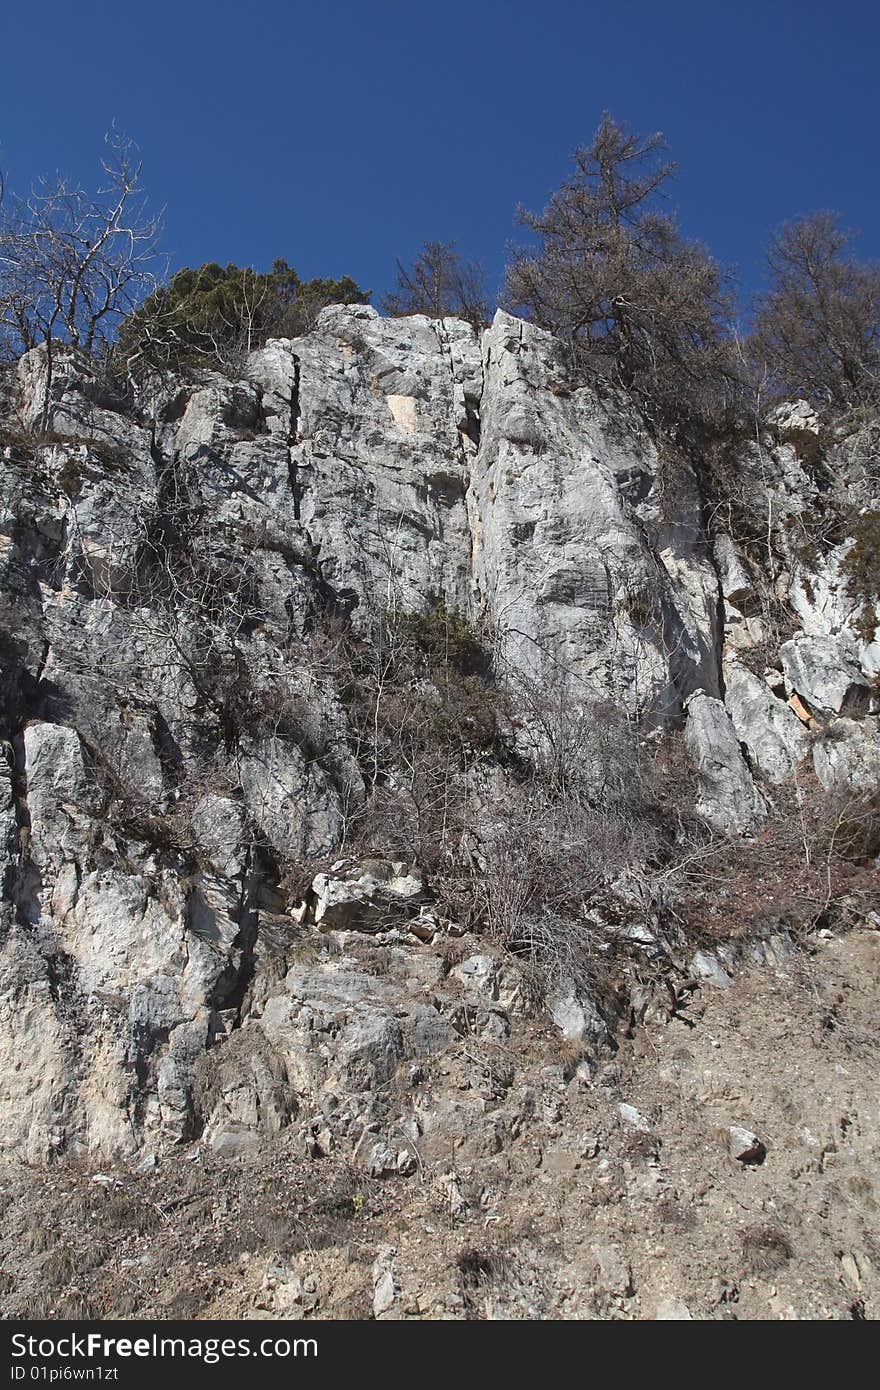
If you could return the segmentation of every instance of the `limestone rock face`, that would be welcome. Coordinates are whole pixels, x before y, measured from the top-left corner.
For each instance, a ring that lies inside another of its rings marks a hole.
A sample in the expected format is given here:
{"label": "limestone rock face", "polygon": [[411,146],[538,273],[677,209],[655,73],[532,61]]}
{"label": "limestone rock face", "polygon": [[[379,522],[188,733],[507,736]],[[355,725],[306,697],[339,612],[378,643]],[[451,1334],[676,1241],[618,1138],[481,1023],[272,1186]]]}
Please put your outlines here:
{"label": "limestone rock face", "polygon": [[270,404],[270,424],[289,444],[288,526],[294,522],[313,550],[321,577],[357,622],[368,622],[379,604],[419,610],[435,602],[467,610],[470,586],[470,539],[465,497],[478,424],[482,381],[479,344],[470,326],[455,320],[383,319],[368,305],[323,310],[316,331],[292,345],[275,342],[251,357],[248,370]]}
{"label": "limestone rock face", "polygon": [[473,465],[469,503],[472,517],[474,602],[493,627],[505,663],[531,681],[546,682],[561,678],[621,702],[631,711],[679,714],[683,698],[700,686],[717,692],[717,674],[712,657],[717,623],[717,579],[691,522],[662,519],[658,499],[659,458],[641,422],[624,399],[585,388],[570,389],[559,347],[549,335],[500,311],[483,339],[484,388],[480,414],[480,447]]}
{"label": "limestone rock face", "polygon": [[[0,486],[0,689],[5,760],[0,765],[0,1150],[38,1163],[63,1155],[127,1156],[146,1146],[199,1136],[230,1157],[322,1104],[333,1114],[313,1132],[316,1150],[374,1114],[373,1092],[462,1036],[506,1037],[516,988],[482,949],[447,971],[438,942],[455,926],[431,908],[426,873],[390,845],[351,854],[352,827],[387,769],[367,766],[351,716],[351,676],[338,656],[341,632],[367,637],[389,615],[459,610],[486,637],[516,713],[510,746],[529,727],[536,696],[602,702],[647,729],[686,730],[704,820],[722,834],[754,834],[766,816],[758,782],[783,783],[809,757],[823,786],[850,794],[871,789],[880,771],[875,682],[880,660],[849,587],[850,536],[813,563],[794,551],[788,530],[815,502],[818,425],[803,403],[775,417],[762,444],[771,534],[781,564],[769,578],[733,535],[706,540],[697,479],[683,460],[662,458],[634,405],[607,385],[575,385],[556,342],[503,312],[481,336],[459,320],[384,319],[366,305],[325,309],[310,334],[251,353],[237,382],[206,369],[145,386],[134,406],[115,397],[80,355],[34,349],[4,374]],[[424,1117],[425,1151],[446,1152],[450,1133],[492,1151],[498,1127],[485,1096],[451,1100]],[[567,1038],[599,1046],[603,1018],[564,979],[551,999],[552,1015]],[[377,1137],[375,1171],[409,1171],[417,1139]],[[845,440],[840,474],[870,508],[874,473]],[[760,609],[767,583],[794,614],[780,646]],[[480,766],[467,771],[487,817],[504,769]],[[351,953],[348,937],[394,956],[389,977]],[[395,787],[419,808],[412,769]]]}

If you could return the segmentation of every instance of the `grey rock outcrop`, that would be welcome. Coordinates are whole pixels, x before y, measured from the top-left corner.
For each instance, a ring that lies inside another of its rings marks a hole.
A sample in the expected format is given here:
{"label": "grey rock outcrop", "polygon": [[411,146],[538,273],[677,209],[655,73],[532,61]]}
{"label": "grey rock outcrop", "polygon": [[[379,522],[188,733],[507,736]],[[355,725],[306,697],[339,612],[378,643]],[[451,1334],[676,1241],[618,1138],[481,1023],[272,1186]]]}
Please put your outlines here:
{"label": "grey rock outcrop", "polygon": [[338,928],[373,932],[385,929],[410,916],[424,899],[424,885],[418,874],[407,872],[406,864],[371,861],[360,865],[333,865],[330,872],[316,875],[311,888],[315,898],[313,917],[315,925],[324,932]]}
{"label": "grey rock outcrop", "polygon": [[830,636],[799,636],[780,646],[779,654],[790,692],[799,696],[810,709],[826,715],[863,715],[868,713],[872,700],[872,689],[859,664],[845,650],[841,642]]}
{"label": "grey rock outcrop", "polygon": [[378,605],[420,610],[432,602],[468,609],[470,538],[465,504],[469,460],[475,451],[482,383],[479,345],[470,326],[455,320],[383,319],[368,305],[324,310],[315,331],[293,345],[275,341],[251,357],[247,371],[262,391],[273,435],[289,445],[288,529],[294,523],[315,554],[320,576],[357,621],[370,621]]}
{"label": "grey rock outcrop", "polygon": [[500,312],[483,339],[484,393],[480,416],[480,448],[473,464],[470,496],[476,610],[489,621],[505,664],[531,681],[563,683],[616,699],[631,711],[676,715],[684,698],[699,686],[718,691],[712,655],[716,638],[717,580],[693,526],[662,520],[658,499],[659,459],[643,425],[624,399],[569,386],[561,351],[548,334]]}
{"label": "grey rock outcrop", "polygon": [[880,720],[874,717],[860,720],[842,718],[832,721],[813,746],[813,762],[816,775],[823,786],[828,792],[855,795],[873,792],[880,783]]}
{"label": "grey rock outcrop", "polygon": [[801,453],[809,459],[814,456],[821,430],[821,422],[815,408],[806,401],[800,400],[792,402],[783,402],[769,412],[767,422],[781,441],[793,444],[798,447]]}
{"label": "grey rock outcrop", "polygon": [[789,705],[775,695],[762,678],[757,676],[738,660],[732,658],[724,666],[725,690],[725,704],[739,742],[747,748],[752,765],[771,783],[780,783],[788,779],[810,751],[810,737],[802,722]]}
{"label": "grey rock outcrop", "polygon": [[764,807],[740,748],[731,719],[722,701],[699,691],[688,701],[685,738],[696,764],[699,788],[696,810],[714,829],[724,833],[744,833],[758,829],[764,818]]}
{"label": "grey rock outcrop", "polygon": [[[785,593],[799,627],[767,660],[823,727],[812,733],[747,662],[769,639],[759,611],[759,563],[728,536],[705,540],[697,478],[682,458],[670,491],[655,442],[631,402],[605,384],[576,385],[552,337],[501,312],[480,338],[459,320],[384,319],[366,305],[326,309],[308,336],[270,343],[248,357],[240,382],[204,369],[145,387],[135,409],[112,394],[80,355],[32,350],[8,373],[10,410],[0,448],[0,689],[8,764],[0,784],[3,896],[0,935],[0,1149],[38,1163],[65,1154],[123,1155],[203,1133],[216,1152],[235,1156],[344,1089],[354,1097],[316,1127],[351,1136],[372,1112],[371,1091],[467,1032],[503,1038],[517,991],[482,949],[445,973],[439,949],[400,966],[393,982],[346,955],[346,932],[390,952],[443,938],[448,927],[422,870],[391,844],[348,859],[351,828],[384,770],[365,767],[350,721],[350,683],[333,664],[340,630],[366,637],[387,614],[460,610],[486,637],[512,700],[511,759],[541,738],[534,698],[606,703],[635,725],[685,731],[698,781],[697,813],[722,834],[752,834],[766,815],[757,781],[784,782],[811,752],[819,781],[832,791],[869,791],[880,770],[875,678],[880,662],[847,588],[848,539],[812,567],[793,555],[783,527],[813,504],[814,419],[800,407],[776,419],[764,445],[774,543],[785,560]],[[549,1008],[565,1038],[597,1048],[606,1030],[601,1014],[564,979]],[[495,1122],[475,1103],[450,1101],[443,1122],[423,1116],[427,1147],[446,1143],[446,1124],[492,1148]],[[485,821],[508,772],[484,750],[466,778]],[[288,960],[303,936],[343,959]],[[462,844],[478,873],[481,848]]]}

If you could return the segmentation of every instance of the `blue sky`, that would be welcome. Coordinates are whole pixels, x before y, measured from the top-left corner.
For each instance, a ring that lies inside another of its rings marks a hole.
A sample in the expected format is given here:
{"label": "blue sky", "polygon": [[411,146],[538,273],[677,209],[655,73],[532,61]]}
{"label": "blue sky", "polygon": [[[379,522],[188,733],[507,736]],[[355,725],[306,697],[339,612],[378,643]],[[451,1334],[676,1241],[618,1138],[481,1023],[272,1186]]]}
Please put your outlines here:
{"label": "blue sky", "polygon": [[877,74],[880,57],[880,7],[872,0],[657,0],[439,0],[429,4],[391,0],[266,0],[250,5],[222,0],[153,0],[148,4],[42,1],[39,5],[4,5],[0,75],[0,166],[17,189],[55,169],[92,182],[104,132],[114,118],[142,147],[145,183],[155,203],[167,206],[165,243],[175,265],[214,259],[266,266],[282,255],[304,275],[348,273],[378,294],[393,280],[395,256],[408,260],[426,239],[454,239],[499,278],[518,203],[539,208],[567,171],[571,149],[589,139],[604,109],[641,130],[663,129],[682,170],[671,192],[683,229],[737,269],[747,292],[760,282],[763,247],[773,226],[812,207],[832,207],[861,232],[859,254],[880,259]]}

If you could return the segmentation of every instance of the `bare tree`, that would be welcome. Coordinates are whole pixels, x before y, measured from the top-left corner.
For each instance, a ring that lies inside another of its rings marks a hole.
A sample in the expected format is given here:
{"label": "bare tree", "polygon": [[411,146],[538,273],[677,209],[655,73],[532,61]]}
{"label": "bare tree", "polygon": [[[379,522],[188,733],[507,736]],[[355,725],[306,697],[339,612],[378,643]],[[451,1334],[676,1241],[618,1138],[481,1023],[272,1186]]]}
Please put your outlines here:
{"label": "bare tree", "polygon": [[117,321],[140,302],[155,284],[161,219],[148,213],[140,188],[141,164],[136,146],[114,129],[106,136],[107,154],[101,163],[105,179],[93,195],[62,177],[38,182],[27,199],[11,198],[0,223],[0,338],[16,353],[45,344],[50,386],[54,349],[59,343],[96,356],[107,344]]}
{"label": "bare tree", "polygon": [[461,260],[454,241],[444,242],[432,241],[425,244],[411,265],[407,267],[397,260],[397,286],[380,303],[383,312],[393,316],[421,314],[434,318],[459,317],[481,328],[489,319],[490,308],[484,270],[478,262]]}
{"label": "bare tree", "polygon": [[880,398],[880,264],[863,264],[846,254],[853,234],[841,228],[837,214],[821,210],[783,226],[774,237],[767,257],[772,286],[758,302],[751,348],[752,357],[780,391],[808,397],[816,403],[841,408],[877,403]]}
{"label": "bare tree", "polygon": [[560,186],[540,215],[520,208],[519,219],[538,239],[538,245],[517,250],[507,270],[505,300],[512,309],[526,314],[567,341],[578,364],[600,369],[634,392],[652,413],[674,418],[703,409],[708,388],[726,358],[725,330],[730,306],[722,272],[701,246],[683,240],[672,218],[658,209],[658,198],[676,166],[664,158],[665,145],[659,133],[643,137],[618,124],[606,113],[591,144],[574,151],[575,172]]}

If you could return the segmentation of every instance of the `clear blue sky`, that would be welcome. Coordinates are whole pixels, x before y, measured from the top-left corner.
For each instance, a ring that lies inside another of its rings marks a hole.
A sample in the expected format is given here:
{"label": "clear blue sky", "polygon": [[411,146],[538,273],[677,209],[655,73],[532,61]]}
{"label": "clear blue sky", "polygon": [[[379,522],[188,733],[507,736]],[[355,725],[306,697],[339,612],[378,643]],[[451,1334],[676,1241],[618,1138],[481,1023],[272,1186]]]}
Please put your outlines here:
{"label": "clear blue sky", "polygon": [[238,0],[153,0],[149,3],[43,0],[35,5],[6,3],[0,33],[0,166],[18,189],[41,173],[60,170],[91,182],[104,132],[114,118],[141,146],[151,198],[166,207],[166,244],[174,265],[230,260],[265,267],[282,255],[304,275],[349,273],[377,294],[393,280],[395,256],[408,260],[426,239],[456,239],[463,252],[483,259],[493,279],[499,277],[517,203],[540,207],[567,170],[570,150],[590,138],[604,108],[641,130],[663,129],[682,168],[672,194],[684,230],[738,269],[747,291],[759,283],[763,247],[774,225],[812,207],[833,207],[862,232],[860,254],[880,259],[878,70],[880,66],[880,9],[875,0],[390,0]]}

